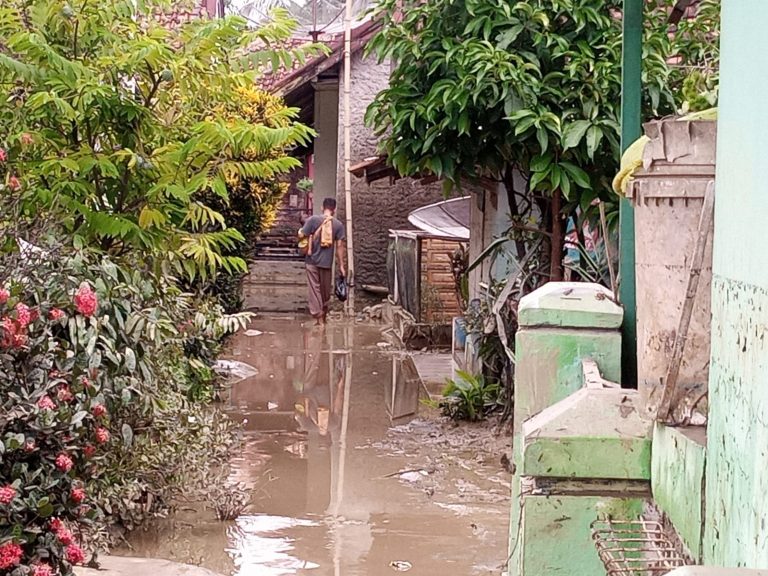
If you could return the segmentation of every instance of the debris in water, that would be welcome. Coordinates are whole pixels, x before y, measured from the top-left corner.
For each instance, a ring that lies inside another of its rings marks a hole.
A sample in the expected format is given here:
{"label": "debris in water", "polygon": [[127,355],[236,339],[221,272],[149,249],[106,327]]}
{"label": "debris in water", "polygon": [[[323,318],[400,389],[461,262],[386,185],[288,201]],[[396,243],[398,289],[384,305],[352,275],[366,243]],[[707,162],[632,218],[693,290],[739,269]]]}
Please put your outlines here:
{"label": "debris in water", "polygon": [[391,343],[387,342],[378,342],[377,345],[380,348],[386,348],[391,347]]}
{"label": "debris in water", "polygon": [[218,360],[213,366],[213,370],[218,374],[235,381],[242,380],[258,374],[260,372],[256,368],[248,364],[242,362],[231,360]]}
{"label": "debris in water", "polygon": [[273,402],[268,402],[267,407],[269,411],[273,411],[276,410],[279,406],[277,403]]}
{"label": "debris in water", "polygon": [[249,337],[253,337],[262,335],[264,332],[257,330],[253,329],[249,329],[244,332],[245,335]]}
{"label": "debris in water", "polygon": [[413,567],[411,563],[406,561],[390,561],[390,566],[396,571],[404,572],[408,571]]}
{"label": "debris in water", "polygon": [[413,470],[409,471],[406,471],[399,474],[399,478],[408,482],[417,482],[430,474],[425,470]]}

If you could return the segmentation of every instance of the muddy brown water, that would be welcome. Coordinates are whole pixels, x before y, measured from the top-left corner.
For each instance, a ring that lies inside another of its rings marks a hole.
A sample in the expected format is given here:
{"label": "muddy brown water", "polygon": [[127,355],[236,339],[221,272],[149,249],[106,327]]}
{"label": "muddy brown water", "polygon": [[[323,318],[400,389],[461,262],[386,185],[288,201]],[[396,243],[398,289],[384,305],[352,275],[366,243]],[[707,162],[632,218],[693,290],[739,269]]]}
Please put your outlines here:
{"label": "muddy brown water", "polygon": [[202,566],[225,575],[250,576],[314,575],[319,576],[384,576],[403,570],[412,575],[462,575],[501,574],[506,557],[509,515],[509,476],[500,465],[501,454],[508,450],[508,439],[494,435],[489,425],[452,426],[419,402],[420,386],[402,367],[402,358],[382,352],[381,335],[377,326],[332,324],[322,331],[302,324],[301,319],[257,319],[249,329],[234,339],[228,358],[253,366],[257,373],[232,385],[224,405],[228,413],[243,424],[243,443],[232,461],[230,481],[244,484],[252,495],[248,508],[233,522],[219,522],[205,505],[181,507],[172,517],[147,530],[131,534],[120,554],[162,558]]}

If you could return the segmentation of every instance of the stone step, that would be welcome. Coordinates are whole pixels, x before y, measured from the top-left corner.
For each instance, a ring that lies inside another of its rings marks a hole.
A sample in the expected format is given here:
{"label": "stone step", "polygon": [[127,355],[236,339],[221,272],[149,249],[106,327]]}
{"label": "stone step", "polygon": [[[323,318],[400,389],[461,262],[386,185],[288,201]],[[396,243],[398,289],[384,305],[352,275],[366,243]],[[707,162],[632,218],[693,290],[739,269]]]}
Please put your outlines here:
{"label": "stone step", "polygon": [[243,294],[244,306],[246,310],[261,312],[305,312],[307,307],[306,273],[303,261],[289,260],[269,260],[257,259],[249,262],[249,274],[243,281]]}
{"label": "stone step", "polygon": [[262,284],[273,285],[299,285],[303,286],[306,278],[304,264],[302,261],[287,260],[256,260],[249,263],[249,274],[244,281],[245,286],[252,285],[254,286]]}
{"label": "stone step", "polygon": [[261,312],[304,312],[307,308],[307,285],[303,284],[243,284],[243,305],[245,310]]}

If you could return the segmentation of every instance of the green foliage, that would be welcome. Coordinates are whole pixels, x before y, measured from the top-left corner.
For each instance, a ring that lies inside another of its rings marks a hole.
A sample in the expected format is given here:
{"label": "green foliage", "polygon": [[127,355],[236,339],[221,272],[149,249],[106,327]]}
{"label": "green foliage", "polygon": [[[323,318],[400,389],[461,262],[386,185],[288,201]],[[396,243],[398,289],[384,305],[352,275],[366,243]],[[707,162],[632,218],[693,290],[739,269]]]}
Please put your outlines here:
{"label": "green foliage", "polygon": [[718,99],[720,53],[719,48],[721,0],[701,0],[696,7],[696,18],[683,18],[675,31],[676,44],[681,61],[680,75],[682,76],[682,91],[683,102],[681,108],[682,113],[702,111],[716,106]]}
{"label": "green foliage", "polygon": [[307,192],[312,190],[314,185],[313,180],[305,177],[298,181],[296,186],[299,190],[303,192]]}
{"label": "green foliage", "polygon": [[[266,177],[254,178],[232,175],[226,179],[227,197],[222,198],[213,193],[207,193],[205,200],[207,205],[215,209],[224,219],[228,226],[235,228],[243,235],[245,241],[225,250],[225,255],[245,260],[250,256],[260,234],[273,225],[280,205],[288,190],[288,183],[280,179],[288,166],[293,167],[298,163],[296,159],[288,156],[287,149],[283,147],[254,147],[243,150],[240,159],[249,162],[270,162],[280,170]],[[239,88],[234,91],[234,99],[227,104],[218,107],[214,112],[227,121],[244,120],[254,125],[261,125],[271,129],[290,128],[295,122],[296,110],[287,108],[281,98],[255,88]],[[219,275],[212,290],[223,302],[228,313],[239,310],[242,304],[240,285],[241,274]]]}
{"label": "green foliage", "polygon": [[62,0],[8,0],[0,8],[0,82],[14,87],[0,102],[0,120],[6,133],[0,143],[8,152],[8,172],[24,192],[27,211],[44,209],[57,212],[67,233],[118,255],[130,250],[167,256],[187,276],[213,276],[218,270],[237,272],[245,270],[244,259],[230,254],[245,237],[205,200],[214,197],[229,203],[229,180],[271,181],[297,164],[283,152],[310,139],[310,130],[294,121],[295,113],[287,109],[280,111],[283,122],[276,126],[239,117],[223,117],[215,112],[237,98],[237,89],[252,86],[258,75],[317,50],[316,46],[295,51],[268,48],[289,37],[295,25],[284,12],[277,12],[273,21],[251,31],[243,18],[233,17],[212,21],[199,20],[171,30],[155,20],[154,8],[169,8],[170,2],[121,0],[70,4]]}
{"label": "green foliage", "polygon": [[[547,190],[561,189],[566,198],[576,197],[578,191],[595,196],[600,177],[618,156],[621,42],[620,21],[610,12],[621,7],[618,0],[536,0],[529,2],[496,2],[444,0],[429,3],[383,0],[374,11],[386,25],[369,46],[380,57],[397,61],[389,87],[380,93],[368,111],[368,120],[382,133],[391,129],[384,142],[392,162],[400,173],[409,175],[429,171],[454,183],[484,175],[500,177],[510,165],[530,175],[529,188]],[[653,108],[672,103],[670,94],[660,92],[669,77],[664,54],[654,50],[644,59],[647,84],[660,88]],[[396,13],[406,14],[398,23]]]}
{"label": "green foliage", "polygon": [[[389,85],[368,108],[367,119],[383,137],[383,144],[394,167],[404,176],[430,172],[454,184],[484,176],[503,178],[510,167],[518,170],[527,178],[527,191],[562,192],[563,196],[586,209],[597,196],[609,196],[609,180],[618,165],[621,88],[621,0],[533,0],[526,2],[487,2],[483,0],[438,0],[426,3],[415,0],[380,0],[373,12],[385,25],[369,45],[369,51],[396,62]],[[681,45],[669,39],[665,8],[647,2],[643,66],[646,112],[652,116],[674,111],[678,104],[674,88],[682,85],[683,68],[704,58],[703,54],[679,49],[693,37],[701,39],[702,31],[689,27]],[[670,68],[667,61],[678,55],[681,69]]]}
{"label": "green foliage", "polygon": [[476,376],[463,371],[457,371],[457,378],[448,381],[443,391],[443,398],[440,404],[444,414],[456,420],[468,420],[473,421],[483,419],[486,415],[499,406],[498,401],[500,390],[498,383],[487,379],[481,375]]}

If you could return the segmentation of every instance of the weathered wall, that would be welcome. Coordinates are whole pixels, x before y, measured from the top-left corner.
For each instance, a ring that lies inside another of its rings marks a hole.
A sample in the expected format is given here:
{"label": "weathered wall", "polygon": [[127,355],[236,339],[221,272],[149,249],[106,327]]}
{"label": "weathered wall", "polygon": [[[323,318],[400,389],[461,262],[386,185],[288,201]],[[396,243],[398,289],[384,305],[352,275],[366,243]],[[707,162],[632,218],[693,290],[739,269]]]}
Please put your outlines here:
{"label": "weathered wall", "polygon": [[765,95],[768,90],[768,60],[754,55],[768,52],[768,39],[763,24],[768,18],[768,4],[763,0],[722,0],[722,27],[721,94],[718,127],[717,198],[715,226],[712,298],[712,352],[710,372],[710,413],[707,456],[706,517],[704,556],[706,563],[730,566],[764,567],[768,566],[768,423],[768,258],[766,226],[768,219],[768,146],[765,139],[768,132],[768,115],[765,111]]}
{"label": "weathered wall", "polygon": [[[441,187],[438,183],[424,187],[417,180],[404,179],[391,183],[386,179],[368,185],[364,180],[352,176],[352,195],[356,280],[357,284],[387,285],[386,256],[389,229],[413,229],[407,220],[408,213],[414,209],[443,199]],[[354,164],[377,154],[378,139],[364,123],[365,110],[377,93],[388,86],[390,68],[388,64],[379,64],[372,58],[364,59],[360,53],[352,57],[350,106],[351,110],[351,163]],[[340,74],[338,158],[337,196],[339,204],[339,216],[344,219],[344,196],[343,69]]]}
{"label": "weathered wall", "polygon": [[653,437],[651,469],[652,490],[654,501],[661,510],[666,513],[691,556],[698,561],[701,556],[701,543],[703,519],[703,509],[706,442],[704,428],[674,428],[656,424]]}
{"label": "weathered wall", "polygon": [[[473,191],[472,196],[470,218],[470,230],[471,234],[469,256],[470,262],[474,261],[488,245],[498,238],[505,235],[510,225],[508,196],[504,184],[498,184],[497,188],[493,190],[479,188]],[[494,260],[486,258],[480,266],[475,267],[469,276],[470,300],[481,297],[480,283],[489,283],[491,279],[499,281],[507,277],[518,269],[506,257],[506,253],[515,254],[515,247],[510,241],[503,249]],[[520,175],[516,173],[516,178],[520,179],[517,186],[522,189],[524,185]]]}

